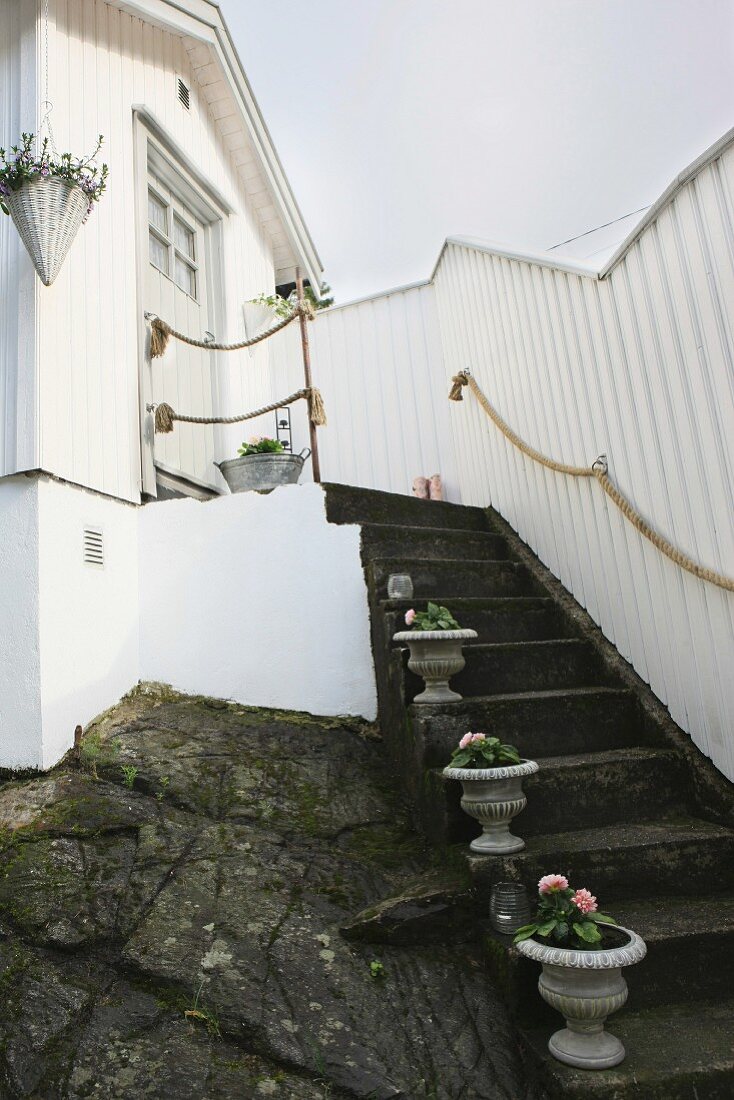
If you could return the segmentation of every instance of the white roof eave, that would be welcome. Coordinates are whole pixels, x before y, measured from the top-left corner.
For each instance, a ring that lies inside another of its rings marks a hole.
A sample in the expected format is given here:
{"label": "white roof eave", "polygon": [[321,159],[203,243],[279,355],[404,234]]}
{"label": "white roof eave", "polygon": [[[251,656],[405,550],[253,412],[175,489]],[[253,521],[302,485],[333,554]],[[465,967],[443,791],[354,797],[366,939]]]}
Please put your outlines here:
{"label": "white roof eave", "polygon": [[209,0],[106,0],[111,4],[170,31],[206,43],[215,54],[240,113],[242,121],[273,197],[274,204],[297,261],[303,267],[303,274],[317,293],[320,287],[323,266],[295,198],[219,6]]}

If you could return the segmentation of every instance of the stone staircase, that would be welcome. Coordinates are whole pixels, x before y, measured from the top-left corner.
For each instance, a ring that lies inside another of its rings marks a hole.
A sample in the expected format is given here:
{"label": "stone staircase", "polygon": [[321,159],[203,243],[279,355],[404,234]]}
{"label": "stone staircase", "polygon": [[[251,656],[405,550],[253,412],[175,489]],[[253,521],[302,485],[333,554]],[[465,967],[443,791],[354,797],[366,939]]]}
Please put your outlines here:
{"label": "stone staircase", "polygon": [[[327,515],[333,523],[360,523],[371,610],[373,643],[383,738],[403,778],[424,832],[438,845],[459,845],[470,872],[488,964],[512,1008],[530,1061],[535,1061],[549,1096],[652,1100],[729,1100],[734,1094],[734,805],[731,787],[700,753],[583,611],[495,512],[334,485],[327,487]],[[573,1070],[547,1054],[547,1038],[562,1023],[536,993],[538,966],[519,956],[508,939],[492,932],[485,918],[493,882],[519,878],[533,894],[540,875],[560,871],[598,896],[603,909],[641,934],[649,946],[646,961],[625,971],[631,998],[609,1027],[627,1045],[627,1059],[617,1068],[601,1072]],[[529,803],[514,828],[528,842],[525,851],[505,858],[472,856],[465,843],[480,830],[460,809],[458,784],[445,781],[440,773],[459,737],[469,729],[491,731],[540,763],[539,773],[524,784]],[[409,605],[422,606],[429,598],[448,605],[462,626],[476,629],[478,641],[466,648],[466,669],[451,682],[465,699],[440,706],[412,705],[420,684],[407,668],[407,654],[390,641]],[[416,594],[408,604],[387,599],[387,577],[394,572],[409,572]]]}

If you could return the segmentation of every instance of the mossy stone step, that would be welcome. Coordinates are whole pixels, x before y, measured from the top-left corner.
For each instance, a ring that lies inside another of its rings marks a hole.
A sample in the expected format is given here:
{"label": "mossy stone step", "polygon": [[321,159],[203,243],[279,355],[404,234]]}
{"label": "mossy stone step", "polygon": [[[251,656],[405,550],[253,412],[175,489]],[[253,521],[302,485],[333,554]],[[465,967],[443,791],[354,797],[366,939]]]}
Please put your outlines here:
{"label": "mossy stone step", "polygon": [[333,483],[325,483],[327,520],[339,524],[393,524],[401,526],[441,527],[460,530],[485,531],[489,529],[487,514],[482,508],[464,506],[446,502],[420,500],[415,497]]}
{"label": "mossy stone step", "polygon": [[[479,636],[478,643],[492,643],[554,639],[566,637],[571,633],[559,614],[552,599],[548,597],[534,596],[469,598],[445,597],[437,596],[435,602],[450,605],[450,609],[463,628],[476,630]],[[393,601],[385,599],[380,606],[385,623],[385,635],[389,640],[397,630],[404,629],[404,613],[414,605],[414,600]]]}
{"label": "mossy stone step", "polygon": [[372,559],[368,565],[368,572],[371,577],[375,594],[378,599],[386,599],[388,578],[391,574],[408,573],[412,578],[414,589],[414,605],[424,609],[422,605],[428,601],[436,601],[436,595],[449,600],[456,596],[463,595],[486,596],[516,596],[542,594],[525,566],[516,562],[463,559],[437,559],[432,561],[404,557]]}
{"label": "mossy stone step", "polygon": [[[492,885],[499,881],[521,881],[533,892],[540,877],[548,873],[563,873],[575,887],[586,886],[598,897],[602,908],[611,909],[613,899],[649,897],[653,893],[672,895],[723,892],[734,888],[734,830],[693,817],[672,817],[641,823],[628,823],[527,837],[526,849],[514,856],[482,857],[466,852],[477,895],[488,903]],[[517,830],[522,833],[519,817]]]}
{"label": "mossy stone step", "polygon": [[[466,662],[464,670],[451,679],[454,689],[466,696],[504,694],[521,691],[544,691],[604,684],[607,678],[594,648],[586,640],[561,638],[529,641],[477,644],[466,647],[464,654]],[[405,685],[410,693],[410,678]],[[421,681],[416,679],[416,686],[420,689]]]}
{"label": "mossy stone step", "polygon": [[[613,1016],[607,1026],[624,1044],[627,1053],[625,1061],[613,1069],[602,1071],[579,1070],[562,1064],[548,1054],[547,1041],[554,1029],[552,1025],[526,1032],[524,1036],[529,1056],[535,1058],[543,1071],[543,1082],[552,1100],[646,1100],[730,1100],[734,1093],[734,1001],[717,999],[706,1002],[685,1003],[635,1011],[632,1005]],[[556,1027],[562,1026],[562,1018],[558,1015]]]}
{"label": "mossy stone step", "polygon": [[[618,901],[604,908],[621,926],[632,929],[642,936],[649,952],[641,963],[624,971],[630,991],[629,1004],[633,1010],[731,995],[734,942],[734,892],[686,897],[658,897],[636,901]],[[530,1027],[558,1022],[558,1016],[538,995],[537,988],[540,966],[522,955],[514,948],[511,937],[495,933],[486,921],[484,931],[484,946],[488,969],[523,1026]]]}
{"label": "mossy stone step", "polygon": [[569,753],[578,753],[628,747],[642,743],[644,737],[635,698],[631,692],[617,687],[594,686],[563,690],[513,693],[469,698],[439,707],[414,704],[410,709],[412,736],[425,767],[434,767],[445,763],[460,737],[469,730],[489,732],[516,746],[523,756],[538,759]]}
{"label": "mossy stone step", "polygon": [[418,559],[457,558],[504,560],[512,558],[505,539],[501,536],[490,532],[478,531],[456,530],[438,527],[417,527],[388,524],[365,524],[362,528],[362,552],[364,557],[397,557],[405,555]]}
{"label": "mossy stone step", "polygon": [[[629,822],[649,820],[668,813],[688,811],[689,794],[679,757],[670,750],[637,747],[542,759],[538,772],[524,780],[523,788],[528,800],[526,809],[517,817],[515,831],[524,838],[588,825],[595,828],[614,824],[621,817]],[[450,843],[473,839],[481,830],[460,808],[461,785],[458,781],[444,779],[441,769],[434,769],[424,788],[421,812],[427,823],[433,816],[435,820],[434,831],[443,822],[444,841]],[[568,806],[573,806],[573,813],[569,815]]]}

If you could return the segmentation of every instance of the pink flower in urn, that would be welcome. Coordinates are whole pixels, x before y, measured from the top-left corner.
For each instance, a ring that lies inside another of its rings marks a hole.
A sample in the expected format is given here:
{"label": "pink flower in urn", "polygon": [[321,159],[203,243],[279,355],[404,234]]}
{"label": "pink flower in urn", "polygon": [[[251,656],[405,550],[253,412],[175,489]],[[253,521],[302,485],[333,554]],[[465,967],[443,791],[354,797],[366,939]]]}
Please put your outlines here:
{"label": "pink flower in urn", "polygon": [[459,748],[462,749],[466,748],[474,739],[474,735],[469,732],[462,736],[459,742]]}
{"label": "pink flower in urn", "polygon": [[483,733],[475,733],[471,735],[471,741],[473,742],[482,741],[486,740],[486,735]]}
{"label": "pink flower in urn", "polygon": [[408,627],[411,627],[415,619],[416,615],[416,611],[413,609],[409,609],[405,614],[405,622]]}
{"label": "pink flower in urn", "polygon": [[598,907],[596,897],[592,895],[586,888],[577,889],[571,900],[582,914],[588,914],[597,911]]}
{"label": "pink flower in urn", "polygon": [[566,877],[558,874],[550,874],[542,877],[538,884],[540,894],[544,894],[561,891],[568,889],[569,884]]}

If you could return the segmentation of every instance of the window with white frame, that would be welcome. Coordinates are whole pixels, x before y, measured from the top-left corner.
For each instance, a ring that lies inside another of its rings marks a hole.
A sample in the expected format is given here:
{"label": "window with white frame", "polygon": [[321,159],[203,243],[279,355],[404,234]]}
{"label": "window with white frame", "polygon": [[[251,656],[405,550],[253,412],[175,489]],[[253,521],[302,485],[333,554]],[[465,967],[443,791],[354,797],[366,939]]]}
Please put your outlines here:
{"label": "window with white frame", "polygon": [[198,300],[198,259],[201,243],[198,239],[197,219],[181,201],[169,195],[165,188],[149,184],[148,201],[149,260],[154,267],[173,282],[192,299]]}

